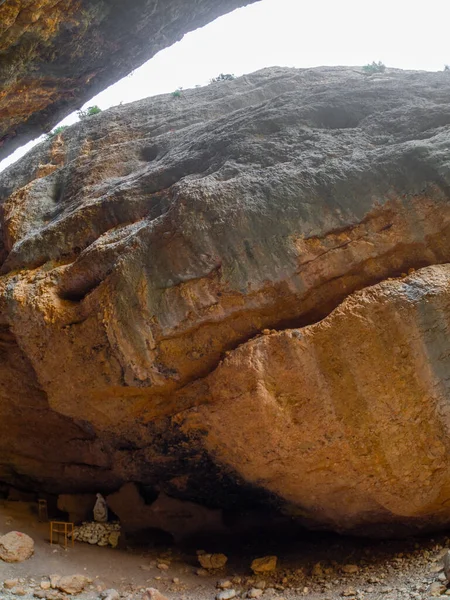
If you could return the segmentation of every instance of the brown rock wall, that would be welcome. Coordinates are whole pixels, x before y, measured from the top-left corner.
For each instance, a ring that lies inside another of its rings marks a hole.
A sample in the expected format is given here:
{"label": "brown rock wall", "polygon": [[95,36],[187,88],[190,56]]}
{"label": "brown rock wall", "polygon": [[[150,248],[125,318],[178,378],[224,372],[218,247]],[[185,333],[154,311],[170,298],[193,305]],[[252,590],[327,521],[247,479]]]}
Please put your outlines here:
{"label": "brown rock wall", "polygon": [[[0,437],[3,481],[62,492],[113,492],[126,482],[137,482],[182,499],[219,507],[264,501],[294,513],[310,525],[353,531],[405,530],[438,527],[448,522],[446,383],[447,282],[450,242],[450,78],[447,74],[389,71],[382,77],[367,77],[356,69],[323,68],[306,70],[268,69],[233,81],[184,92],[180,99],[167,95],[112,109],[78,124],[33,151],[16,166],[0,175],[1,231],[0,322],[7,337],[5,361],[0,369],[4,438]],[[41,427],[21,446],[20,431],[31,431],[34,415],[24,410],[26,401],[42,410]],[[38,455],[31,452],[41,437],[50,440]],[[19,355],[26,377],[16,376]]]}

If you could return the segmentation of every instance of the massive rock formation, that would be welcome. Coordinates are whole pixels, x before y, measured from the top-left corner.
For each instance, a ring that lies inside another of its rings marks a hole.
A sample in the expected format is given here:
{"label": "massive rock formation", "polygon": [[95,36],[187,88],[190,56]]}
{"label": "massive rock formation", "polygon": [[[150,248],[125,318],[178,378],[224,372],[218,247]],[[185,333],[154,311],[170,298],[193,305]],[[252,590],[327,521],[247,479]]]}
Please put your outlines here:
{"label": "massive rock formation", "polygon": [[168,494],[218,508],[259,500],[272,503],[309,524],[349,531],[406,530],[437,527],[450,522],[448,356],[450,227],[450,77],[447,73],[390,72],[368,77],[356,69],[330,68],[303,70],[272,68],[232,81],[115,108],[81,122],[43,144],[0,176],[2,241],[0,291],[1,362],[0,367],[0,480],[56,492],[115,492],[124,482],[133,481]]}
{"label": "massive rock formation", "polygon": [[179,40],[187,32],[202,26],[221,15],[256,0],[151,0],[133,0],[129,2],[117,0],[4,0],[0,2],[0,160],[21,145],[53,127],[57,122],[108,86],[129,73],[161,50]]}

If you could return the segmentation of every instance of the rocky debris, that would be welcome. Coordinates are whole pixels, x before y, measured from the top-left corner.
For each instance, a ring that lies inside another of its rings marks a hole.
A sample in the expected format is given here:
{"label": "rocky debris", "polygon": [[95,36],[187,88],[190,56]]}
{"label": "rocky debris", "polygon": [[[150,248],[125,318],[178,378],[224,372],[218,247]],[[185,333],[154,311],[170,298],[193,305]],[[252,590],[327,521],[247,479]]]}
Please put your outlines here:
{"label": "rocky debris", "polygon": [[12,531],[0,537],[0,559],[6,562],[12,563],[15,562],[21,562],[30,558],[34,552],[34,542],[31,537],[23,533],[15,531]]}
{"label": "rocky debris", "polygon": [[127,481],[139,482],[149,498],[159,489],[168,496],[226,508],[248,505],[249,500],[278,506],[305,525],[373,535],[402,534],[447,526],[450,520],[446,489],[450,486],[449,441],[444,415],[449,396],[446,380],[450,357],[446,325],[450,251],[449,153],[450,119],[450,79],[447,74],[387,71],[382,78],[366,76],[356,68],[273,69],[185,93],[180,102],[167,95],[112,109],[76,125],[28,154],[19,164],[1,174],[0,381],[0,455],[7,457],[0,476],[11,485],[22,479],[50,490],[118,489]]}
{"label": "rocky debris", "polygon": [[198,559],[202,567],[207,570],[211,570],[222,569],[226,564],[228,559],[226,555],[220,553],[212,554],[204,553],[200,553],[202,554],[198,554]]}
{"label": "rocky debris", "polygon": [[231,580],[225,579],[227,580],[222,580],[217,582],[216,587],[220,589],[229,589],[233,587],[233,583]]}
{"label": "rocky debris", "polygon": [[258,588],[251,588],[247,593],[247,597],[250,598],[260,598],[263,594],[263,590]]}
{"label": "rocky debris", "polygon": [[151,528],[161,529],[171,534],[176,541],[180,541],[184,538],[204,531],[220,533],[224,531],[222,511],[210,509],[191,502],[174,499],[161,492],[151,505],[146,504],[139,492],[137,485],[133,483],[127,483],[117,492],[106,497],[108,505],[119,519],[123,528],[129,532]]}
{"label": "rocky debris", "polygon": [[134,0],[132,8],[124,12],[120,3],[105,6],[100,0],[90,0],[88,6],[68,1],[56,2],[49,0],[35,2],[16,0],[12,2],[0,2],[0,50],[2,54],[0,77],[2,84],[0,138],[0,159],[42,132],[47,130],[99,92],[141,65],[159,51],[182,38],[184,34],[204,25],[225,13],[255,0],[203,0],[199,1],[172,0],[160,4],[154,0]]}
{"label": "rocky debris", "polygon": [[84,575],[76,574],[74,575],[60,577],[57,583],[57,588],[61,591],[71,595],[77,594],[81,593],[88,584],[92,582],[92,580]]}
{"label": "rocky debris", "polygon": [[358,572],[359,571],[359,567],[357,565],[353,564],[347,564],[342,566],[342,572],[348,574],[354,574]]}
{"label": "rocky debris", "polygon": [[269,573],[275,571],[277,566],[277,556],[264,556],[266,557],[257,558],[252,561],[251,566],[251,570],[256,574],[265,573]]}
{"label": "rocky debris", "polygon": [[[446,575],[433,569],[442,562],[449,540],[442,536],[439,541],[417,538],[419,543],[392,541],[370,546],[366,543],[352,543],[350,539],[342,543],[337,538],[317,543],[313,541],[305,547],[302,540],[294,558],[291,551],[280,557],[281,566],[262,578],[258,576],[245,576],[234,574],[228,578],[217,581],[212,574],[199,585],[188,581],[187,587],[179,588],[172,585],[173,578],[159,578],[162,589],[147,593],[144,587],[124,581],[116,590],[107,589],[96,579],[95,590],[86,586],[80,599],[118,600],[116,593],[125,600],[163,600],[166,596],[178,600],[184,597],[188,600],[207,600],[215,597],[221,600],[229,598],[266,598],[270,600],[302,598],[306,600],[336,600],[340,598],[355,598],[371,600],[427,600],[437,594],[447,596],[447,588],[439,578]],[[20,579],[14,581],[14,591],[22,589],[26,591],[27,600],[31,599],[31,595],[49,600],[61,600],[68,595],[58,589],[52,589],[50,594],[40,588],[40,579]],[[166,556],[166,552],[153,555],[153,567]],[[239,566],[243,572],[248,571],[248,560],[244,559]],[[5,598],[21,597],[3,588]],[[344,567],[351,564],[358,567],[358,571],[348,572]],[[51,576],[53,583],[58,587],[60,577]],[[402,548],[401,552],[394,551],[393,547]],[[234,567],[238,564],[235,555],[233,562]]]}
{"label": "rocky debris", "polygon": [[18,585],[19,582],[18,579],[8,579],[3,582],[3,587],[6,589],[11,589]]}
{"label": "rocky debris", "polygon": [[216,594],[216,600],[231,600],[231,599],[236,597],[237,595],[236,590],[232,588],[222,590]]}
{"label": "rocky debris", "polygon": [[324,575],[324,570],[320,562],[314,565],[311,571],[311,575],[314,576],[319,576],[319,577]]}
{"label": "rocky debris", "polygon": [[68,596],[64,593],[60,592],[56,590],[42,591],[44,590],[37,590],[39,591],[34,591],[34,597],[39,598],[47,600],[65,600]]}
{"label": "rocky debris", "polygon": [[[118,591],[114,589],[108,589],[101,592],[100,597],[104,600],[120,600],[120,595]],[[164,598],[165,597],[157,599],[159,598],[152,599],[150,596],[149,600],[164,600]]]}
{"label": "rocky debris", "polygon": [[120,523],[108,523],[88,522],[84,522],[81,526],[75,527],[73,536],[75,541],[85,542],[93,545],[117,547],[119,540],[121,527]]}
{"label": "rocky debris", "polygon": [[142,600],[169,600],[163,594],[156,589],[154,588],[147,588],[144,593],[143,598]]}
{"label": "rocky debris", "polygon": [[439,582],[433,582],[430,587],[430,595],[434,597],[439,596],[440,596],[445,593],[446,589],[447,589],[446,586]]}

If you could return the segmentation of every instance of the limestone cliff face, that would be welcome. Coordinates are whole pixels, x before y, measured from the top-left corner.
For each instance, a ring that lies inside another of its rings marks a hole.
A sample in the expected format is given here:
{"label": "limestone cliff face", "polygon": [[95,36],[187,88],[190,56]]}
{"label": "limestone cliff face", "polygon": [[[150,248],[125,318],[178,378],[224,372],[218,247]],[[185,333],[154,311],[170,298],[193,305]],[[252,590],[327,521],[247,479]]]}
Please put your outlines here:
{"label": "limestone cliff face", "polygon": [[127,480],[157,486],[168,494],[220,507],[234,502],[235,492],[274,502],[311,525],[353,531],[433,528],[450,522],[447,414],[450,401],[447,385],[450,236],[450,77],[445,73],[390,72],[370,78],[354,69],[332,68],[301,70],[274,68],[228,82],[184,92],[181,97],[163,96],[112,109],[78,124],[41,146],[0,176],[2,253],[0,288],[1,365],[0,370],[0,479],[60,491],[114,491]]}
{"label": "limestone cliff face", "polygon": [[204,25],[221,15],[256,0],[136,0],[127,3],[121,0],[7,0],[0,3],[0,160],[19,146],[48,130],[64,117],[105,88],[126,75],[164,48],[179,40],[186,33]]}
{"label": "limestone cliff face", "polygon": [[325,319],[308,327],[271,333],[240,346],[202,383],[202,391],[208,402],[188,415],[184,426],[202,431],[209,452],[234,469],[245,479],[272,491],[291,503],[291,512],[305,520],[323,524],[339,531],[363,531],[376,534],[394,527],[399,531],[415,526],[444,524],[449,522],[450,472],[447,457],[450,450],[450,416],[448,374],[450,369],[449,317],[450,297],[450,264],[424,268],[405,279],[384,282],[353,294]]}

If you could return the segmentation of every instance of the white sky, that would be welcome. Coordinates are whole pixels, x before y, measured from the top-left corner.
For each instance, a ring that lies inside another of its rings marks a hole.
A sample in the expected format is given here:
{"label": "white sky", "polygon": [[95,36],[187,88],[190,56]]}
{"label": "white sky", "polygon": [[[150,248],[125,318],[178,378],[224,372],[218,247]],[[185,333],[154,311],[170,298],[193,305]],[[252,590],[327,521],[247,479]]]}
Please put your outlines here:
{"label": "white sky", "polygon": [[[85,106],[96,104],[105,109],[111,106],[158,94],[171,92],[179,87],[187,88],[205,84],[220,73],[232,73],[237,76],[273,65],[303,67],[326,65],[362,65],[379,59],[389,67],[437,71],[442,70],[450,60],[449,32],[450,28],[450,2],[443,0],[414,1],[410,0],[379,0],[375,3],[358,0],[317,0],[313,3],[302,0],[263,0],[217,19],[203,28],[187,34],[180,42],[162,51],[133,73],[90,100]],[[0,163],[0,171],[23,155],[37,142],[34,140]],[[75,114],[64,119],[63,124],[73,123],[78,119]]]}

